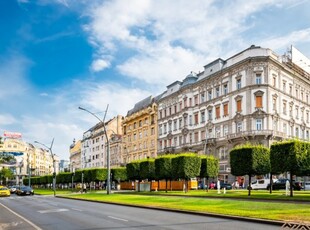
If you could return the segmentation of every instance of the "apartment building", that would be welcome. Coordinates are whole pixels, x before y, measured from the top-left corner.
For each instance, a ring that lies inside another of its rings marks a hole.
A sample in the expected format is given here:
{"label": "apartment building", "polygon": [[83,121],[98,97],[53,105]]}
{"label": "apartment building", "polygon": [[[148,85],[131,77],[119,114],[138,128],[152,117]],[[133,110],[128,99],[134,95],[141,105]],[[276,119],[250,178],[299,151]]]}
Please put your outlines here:
{"label": "apartment building", "polygon": [[309,114],[310,75],[306,68],[293,62],[294,50],[293,46],[291,55],[279,56],[271,50],[255,46],[251,47],[225,60],[220,58],[204,66],[204,70],[197,74],[192,72],[182,81],[177,81],[167,86],[166,90],[158,101],[158,154],[174,153],[186,151],[193,151],[199,154],[215,155],[220,161],[220,179],[231,182],[234,178],[230,173],[229,152],[234,146],[247,142],[269,146],[275,141],[291,138],[297,138],[308,140],[310,127]]}
{"label": "apartment building", "polygon": [[157,155],[157,101],[159,97],[153,98],[155,97],[150,96],[135,104],[132,110],[128,111],[127,115],[124,119],[123,124],[123,128],[124,136],[123,134],[122,163],[123,165],[131,161],[136,160],[145,159],[149,157],[154,159]]}
{"label": "apartment building", "polygon": [[[52,174],[54,169],[53,166],[53,160],[51,155],[49,151],[42,148],[38,148],[31,144],[26,142],[21,139],[15,138],[5,138],[2,143],[0,150],[1,154],[7,154],[15,156],[15,164],[9,166],[15,175],[16,179],[16,183],[22,183],[22,178],[30,176],[28,175],[35,176],[40,176]],[[59,157],[55,154],[54,157],[56,164],[56,173],[60,172],[58,167],[59,161]]]}
{"label": "apartment building", "polygon": [[[107,167],[107,152],[106,150],[107,142],[105,134],[104,126],[102,122],[100,122],[90,129],[84,132],[82,141],[81,142],[81,168],[90,168],[103,167]],[[106,122],[105,123],[106,132],[110,143],[110,139],[113,134],[117,134],[122,135],[122,126],[123,116],[119,115]]]}
{"label": "apartment building", "polygon": [[70,172],[73,172],[81,168],[81,140],[75,141],[75,138],[70,146],[70,151],[69,149],[70,155],[69,159],[70,163],[69,168]]}

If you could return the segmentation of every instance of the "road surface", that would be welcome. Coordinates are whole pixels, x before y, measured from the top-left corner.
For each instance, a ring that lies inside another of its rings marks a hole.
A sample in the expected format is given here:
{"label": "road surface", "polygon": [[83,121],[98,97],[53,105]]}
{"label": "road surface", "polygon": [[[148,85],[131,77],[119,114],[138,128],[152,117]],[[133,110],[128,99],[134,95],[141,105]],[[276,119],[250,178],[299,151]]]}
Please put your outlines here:
{"label": "road surface", "polygon": [[119,229],[156,230],[169,230],[173,229],[184,230],[228,229],[249,230],[247,229],[263,230],[280,229],[279,226],[235,220],[202,216],[165,211],[115,205],[90,202],[84,201],[55,198],[52,196],[38,196],[38,195],[23,197],[13,195],[10,197],[0,197],[0,229],[17,230],[43,229],[46,230],[80,230]]}

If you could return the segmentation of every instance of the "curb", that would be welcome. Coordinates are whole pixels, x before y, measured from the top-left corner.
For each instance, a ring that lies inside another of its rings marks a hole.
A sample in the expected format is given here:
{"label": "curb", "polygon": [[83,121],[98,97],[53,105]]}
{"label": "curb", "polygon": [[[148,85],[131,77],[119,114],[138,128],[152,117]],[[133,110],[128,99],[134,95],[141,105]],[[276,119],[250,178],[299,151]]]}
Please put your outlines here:
{"label": "curb", "polygon": [[219,218],[236,220],[243,221],[258,223],[268,224],[271,225],[282,226],[288,222],[281,221],[262,219],[236,216],[220,214],[211,213],[203,212],[199,212],[180,210],[172,209],[157,207],[144,206],[127,204],[117,203],[105,201],[101,201],[91,200],[76,198],[57,196],[55,197],[58,198],[74,200],[77,200],[96,203],[102,203],[115,205],[131,207],[143,208],[146,209],[159,210],[172,212],[188,214],[195,215],[213,217]]}

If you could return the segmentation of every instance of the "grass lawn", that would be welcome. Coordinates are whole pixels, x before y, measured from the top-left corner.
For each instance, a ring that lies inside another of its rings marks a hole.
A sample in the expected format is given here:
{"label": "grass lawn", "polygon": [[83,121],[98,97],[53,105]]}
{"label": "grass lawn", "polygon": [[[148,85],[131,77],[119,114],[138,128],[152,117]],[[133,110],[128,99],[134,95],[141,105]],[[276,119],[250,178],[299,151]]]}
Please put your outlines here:
{"label": "grass lawn", "polygon": [[[249,198],[247,190],[229,190],[224,194],[217,194],[217,190],[192,190],[186,193],[179,191],[168,191],[168,193],[163,191],[157,192],[128,192],[106,195],[106,191],[93,191],[86,194],[80,194],[77,189],[73,194],[71,189],[57,189],[55,195],[89,200],[94,200],[125,204],[134,205],[158,207],[181,210],[229,215],[266,219],[284,221],[310,223],[310,191],[294,191],[294,197],[285,196],[285,191],[275,191],[271,194],[265,190],[251,192],[251,196]],[[54,195],[53,189],[35,189],[35,194],[46,195]],[[293,201],[296,200],[301,200],[307,203],[290,203],[284,201]],[[266,199],[271,201],[260,201],[260,199]]]}
{"label": "grass lawn", "polygon": [[[310,203],[294,203],[284,202],[293,198],[283,196],[283,192],[273,192],[272,197],[275,199],[285,199],[282,201],[280,200],[275,202],[269,201],[255,201],[255,197],[260,198],[266,198],[270,194],[265,191],[257,191],[253,192],[251,200],[223,199],[220,196],[239,198],[247,197],[247,191],[236,191],[229,191],[225,194],[218,195],[215,191],[192,191],[188,193],[180,192],[168,192],[168,194],[164,192],[152,192],[152,195],[145,193],[140,194],[136,193],[116,193],[108,195],[102,192],[101,193],[91,192],[84,194],[68,194],[60,195],[66,197],[109,202],[143,206],[159,207],[179,210],[183,210],[207,213],[212,213],[237,216],[283,221],[310,223]],[[310,201],[310,193],[299,192],[295,192],[295,196]],[[170,196],[174,194],[185,195],[189,197]],[[208,197],[201,197],[207,193]],[[169,196],[157,196],[160,195],[171,195]]]}

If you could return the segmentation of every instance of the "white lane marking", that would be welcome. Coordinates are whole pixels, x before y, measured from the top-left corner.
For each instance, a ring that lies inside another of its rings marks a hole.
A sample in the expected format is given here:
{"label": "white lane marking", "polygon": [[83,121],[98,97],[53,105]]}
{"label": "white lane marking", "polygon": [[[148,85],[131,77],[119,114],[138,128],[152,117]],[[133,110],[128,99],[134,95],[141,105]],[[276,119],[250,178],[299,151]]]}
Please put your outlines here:
{"label": "white lane marking", "polygon": [[39,210],[38,212],[42,214],[49,213],[59,212],[70,211],[67,209],[51,209],[47,210]]}
{"label": "white lane marking", "polygon": [[12,210],[1,203],[0,204],[0,205],[7,209],[9,211],[23,220],[29,224],[34,227],[34,229],[38,230],[42,230],[42,229],[33,223],[29,220],[20,215]]}
{"label": "white lane marking", "polygon": [[71,209],[75,211],[79,211],[82,212],[82,210],[81,209],[71,208]]}
{"label": "white lane marking", "polygon": [[111,216],[108,216],[109,218],[118,220],[128,222],[128,220],[124,219]]}

